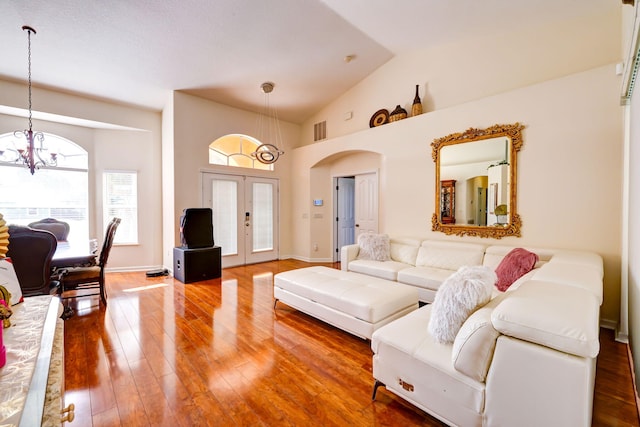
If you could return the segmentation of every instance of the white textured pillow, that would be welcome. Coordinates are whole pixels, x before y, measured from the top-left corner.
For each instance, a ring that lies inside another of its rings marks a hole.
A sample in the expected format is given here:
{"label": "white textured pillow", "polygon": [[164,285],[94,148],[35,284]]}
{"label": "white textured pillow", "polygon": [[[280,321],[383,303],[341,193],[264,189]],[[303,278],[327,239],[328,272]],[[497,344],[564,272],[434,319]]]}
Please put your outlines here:
{"label": "white textured pillow", "polygon": [[357,258],[363,260],[390,261],[390,243],[389,236],[386,234],[363,233],[359,235],[358,239],[359,251]]}
{"label": "white textured pillow", "polygon": [[497,277],[495,273],[491,268],[483,266],[466,266],[461,268],[444,281],[437,291],[434,299],[430,321],[428,325],[428,330],[437,343],[452,343],[465,320],[479,307],[484,305],[490,300]]}

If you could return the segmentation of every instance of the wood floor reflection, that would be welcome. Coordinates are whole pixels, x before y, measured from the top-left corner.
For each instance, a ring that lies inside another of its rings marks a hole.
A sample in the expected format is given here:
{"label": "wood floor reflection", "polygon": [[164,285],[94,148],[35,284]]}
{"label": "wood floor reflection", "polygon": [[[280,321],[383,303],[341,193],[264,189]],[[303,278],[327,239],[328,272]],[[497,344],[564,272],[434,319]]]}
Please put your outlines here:
{"label": "wood floor reflection", "polygon": [[[298,261],[285,260],[223,270],[223,278],[184,285],[171,277],[147,278],[144,273],[107,273],[108,308],[99,306],[97,296],[68,301],[77,314],[65,322],[65,403],[75,403],[75,420],[70,426],[139,426],[282,425],[362,426],[409,425],[437,426],[441,423],[383,389],[379,390],[376,402],[371,402],[371,352],[369,343],[280,304],[273,310],[272,276],[278,272],[312,265]],[[614,341],[611,331],[602,330],[602,349],[599,359],[594,404],[594,426],[639,426],[625,345]]]}

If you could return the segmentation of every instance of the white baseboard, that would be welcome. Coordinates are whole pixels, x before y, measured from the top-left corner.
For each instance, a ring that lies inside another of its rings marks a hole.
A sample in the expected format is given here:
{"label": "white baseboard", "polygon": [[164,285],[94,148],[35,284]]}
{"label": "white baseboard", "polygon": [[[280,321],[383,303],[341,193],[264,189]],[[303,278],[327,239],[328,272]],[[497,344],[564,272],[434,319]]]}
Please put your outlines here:
{"label": "white baseboard", "polygon": [[166,267],[160,266],[131,266],[127,267],[113,267],[109,268],[109,267],[105,269],[105,272],[136,272],[152,270],[163,268],[167,268]]}
{"label": "white baseboard", "polygon": [[615,341],[627,344],[629,343],[627,334],[623,333],[618,330],[618,322],[610,319],[600,319],[600,327],[607,329],[614,330],[615,334]]}
{"label": "white baseboard", "polygon": [[310,262],[319,263],[330,263],[334,262],[333,259],[334,258],[312,258]]}
{"label": "white baseboard", "polygon": [[333,258],[316,258],[304,257],[296,255],[280,255],[279,260],[294,259],[300,261],[312,263],[330,263],[334,262]]}
{"label": "white baseboard", "polygon": [[601,318],[600,321],[600,327],[607,329],[616,330],[617,328],[617,321],[615,321],[608,319]]}
{"label": "white baseboard", "polygon": [[618,331],[616,331],[615,336],[615,341],[627,344],[629,344],[629,338],[627,334],[622,333]]}
{"label": "white baseboard", "polygon": [[286,257],[281,257],[280,260],[292,259],[305,262],[309,262],[310,263],[314,261],[311,258],[299,256],[288,256]]}

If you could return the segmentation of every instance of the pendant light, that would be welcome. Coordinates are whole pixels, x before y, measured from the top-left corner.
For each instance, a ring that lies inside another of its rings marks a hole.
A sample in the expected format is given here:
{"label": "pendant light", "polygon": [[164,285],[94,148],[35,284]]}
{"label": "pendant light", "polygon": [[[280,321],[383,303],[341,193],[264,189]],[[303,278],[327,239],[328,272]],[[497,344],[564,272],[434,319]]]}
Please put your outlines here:
{"label": "pendant light", "polygon": [[274,163],[278,160],[279,156],[285,153],[277,147],[283,146],[283,143],[276,109],[270,105],[270,101],[269,97],[275,86],[273,82],[266,82],[261,84],[261,89],[264,94],[264,110],[258,119],[258,138],[261,143],[251,155],[263,164],[270,164]]}
{"label": "pendant light", "polygon": [[34,132],[32,128],[32,91],[31,68],[31,35],[36,33],[35,29],[26,25],[21,28],[28,33],[28,108],[29,112],[28,119],[28,129],[23,131],[15,131],[13,136],[20,137],[24,136],[28,142],[26,147],[17,148],[17,157],[11,162],[16,163],[22,162],[29,168],[32,176],[37,168],[44,166],[57,166],[57,153],[50,153],[48,157],[45,154],[47,150],[44,146],[44,136],[42,132]]}

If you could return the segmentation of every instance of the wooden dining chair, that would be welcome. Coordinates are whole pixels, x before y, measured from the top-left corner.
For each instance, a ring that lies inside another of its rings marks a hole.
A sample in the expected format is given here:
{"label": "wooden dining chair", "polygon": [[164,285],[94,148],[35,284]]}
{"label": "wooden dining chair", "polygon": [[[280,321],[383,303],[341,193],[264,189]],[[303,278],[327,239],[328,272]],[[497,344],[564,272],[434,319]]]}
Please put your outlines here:
{"label": "wooden dining chair", "polygon": [[[106,306],[107,302],[107,293],[105,287],[105,269],[117,228],[121,221],[121,218],[113,218],[109,223],[107,227],[103,244],[98,260],[98,265],[87,267],[80,267],[64,269],[60,275],[62,298],[73,298],[96,295],[100,295],[100,299]],[[80,291],[70,296],[63,295],[69,291]],[[83,291],[96,289],[99,292],[85,293]]]}
{"label": "wooden dining chair", "polygon": [[57,247],[57,241],[54,235],[50,232],[19,225],[8,225],[9,240],[7,256],[11,259],[23,296],[29,296],[57,294],[59,283],[51,278],[51,261]]}
{"label": "wooden dining chair", "polygon": [[54,235],[58,241],[67,241],[70,230],[70,225],[66,222],[62,221],[52,218],[47,218],[28,224],[29,227],[36,229],[51,231]]}

